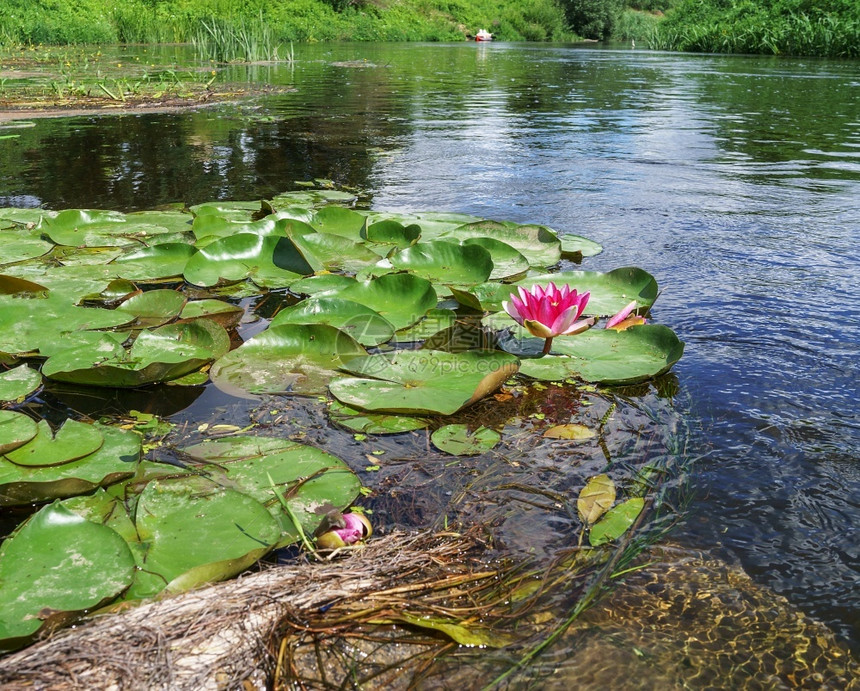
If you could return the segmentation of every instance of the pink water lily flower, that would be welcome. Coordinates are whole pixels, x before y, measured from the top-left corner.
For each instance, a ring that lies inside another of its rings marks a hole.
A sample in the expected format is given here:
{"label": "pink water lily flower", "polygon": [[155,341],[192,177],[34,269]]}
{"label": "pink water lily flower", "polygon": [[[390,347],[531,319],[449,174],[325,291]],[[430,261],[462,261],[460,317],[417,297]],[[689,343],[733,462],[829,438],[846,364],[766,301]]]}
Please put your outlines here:
{"label": "pink water lily flower", "polygon": [[341,514],[335,523],[336,527],[318,536],[317,545],[322,549],[334,549],[359,542],[372,534],[372,528],[370,523],[364,515],[352,512]]}
{"label": "pink water lily flower", "polygon": [[530,291],[522,287],[518,288],[518,295],[512,293],[510,301],[502,303],[503,309],[519,324],[523,326],[534,336],[546,339],[543,351],[544,355],[549,352],[553,338],[560,335],[572,335],[586,330],[594,324],[594,319],[579,319],[583,312],[590,296],[589,292],[579,293],[566,284],[559,288],[551,281],[545,288],[539,285],[534,286]]}

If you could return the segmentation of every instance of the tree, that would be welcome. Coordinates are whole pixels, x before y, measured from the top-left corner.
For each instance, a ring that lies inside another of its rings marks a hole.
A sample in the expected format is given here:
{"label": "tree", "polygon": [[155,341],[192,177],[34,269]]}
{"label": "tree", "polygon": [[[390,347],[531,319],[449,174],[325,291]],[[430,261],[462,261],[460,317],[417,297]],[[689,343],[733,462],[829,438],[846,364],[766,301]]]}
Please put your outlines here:
{"label": "tree", "polygon": [[562,5],[564,9],[572,30],[582,37],[592,39],[605,39],[609,37],[615,24],[616,19],[624,8],[624,0],[562,0]]}

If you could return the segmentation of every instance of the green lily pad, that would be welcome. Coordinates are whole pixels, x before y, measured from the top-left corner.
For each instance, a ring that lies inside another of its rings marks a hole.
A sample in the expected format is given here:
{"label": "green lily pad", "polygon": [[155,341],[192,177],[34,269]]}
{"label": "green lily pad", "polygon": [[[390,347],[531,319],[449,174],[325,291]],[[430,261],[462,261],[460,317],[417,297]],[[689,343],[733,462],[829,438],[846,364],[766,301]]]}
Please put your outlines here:
{"label": "green lily pad", "polygon": [[450,284],[477,284],[487,281],[493,270],[493,262],[489,251],[479,245],[459,244],[442,240],[418,243],[391,256],[390,261],[395,268],[407,271],[419,277],[435,282]]}
{"label": "green lily pad", "polygon": [[670,329],[661,325],[648,324],[633,327],[621,332],[595,328],[571,337],[559,337],[553,341],[552,350],[562,354],[533,359],[524,359],[520,371],[524,376],[547,381],[559,381],[572,377],[591,382],[613,385],[627,385],[647,380],[668,371],[683,354],[684,344]]}
{"label": "green lily pad", "polygon": [[276,229],[276,217],[269,216],[257,221],[241,220],[232,220],[217,214],[203,214],[195,217],[192,226],[193,232],[198,241],[207,238],[217,239],[227,237],[241,233],[250,233],[262,236],[284,234]]}
{"label": "green lily pad", "polygon": [[3,230],[0,234],[0,265],[18,262],[42,256],[53,248],[52,244],[43,240],[36,235],[29,231]]}
{"label": "green lily pad", "polygon": [[3,585],[2,592],[3,616],[0,620],[0,648],[13,649],[23,645],[45,626],[49,627],[63,620],[112,600],[131,583],[135,566],[133,557],[125,541],[112,529],[91,522],[58,505],[49,505],[35,514],[0,546],[0,581]]}
{"label": "green lily pad", "polygon": [[196,217],[206,215],[214,215],[223,217],[231,220],[250,221],[252,216],[261,210],[261,203],[258,201],[219,201],[217,202],[209,202],[196,205],[189,207],[189,211]]}
{"label": "green lily pad", "polygon": [[589,532],[589,541],[592,546],[597,546],[616,539],[622,535],[632,526],[644,507],[644,499],[640,497],[635,497],[627,500],[609,510],[601,520],[592,526]]}
{"label": "green lily pad", "polygon": [[24,397],[37,390],[42,385],[42,378],[39,372],[25,365],[21,365],[5,372],[0,372],[0,401],[13,401]]}
{"label": "green lily pad", "polygon": [[329,408],[330,419],[335,423],[358,433],[379,435],[388,434],[394,434],[426,428],[429,424],[428,419],[411,416],[402,416],[387,414],[369,413],[334,401]]}
{"label": "green lily pad", "polygon": [[36,437],[38,430],[37,423],[27,416],[17,412],[0,410],[0,454],[5,454],[26,444]]}
{"label": "green lily pad", "polygon": [[329,271],[339,271],[356,272],[379,260],[379,256],[361,243],[332,233],[316,232],[298,237],[292,237],[295,243],[306,256],[314,257],[316,264]]}
{"label": "green lily pad", "polygon": [[210,377],[218,388],[233,394],[289,393],[314,394],[323,393],[329,381],[339,374],[335,371],[346,361],[367,353],[350,335],[327,325],[284,324],[280,326],[271,327],[248,340],[238,348],[218,359],[211,367]]}
{"label": "green lily pad", "polygon": [[185,243],[165,243],[137,250],[120,255],[109,264],[117,272],[115,276],[134,281],[150,281],[183,275],[186,266],[190,258],[198,251],[192,246]]}
{"label": "green lily pad", "polygon": [[[107,336],[95,344],[62,351],[48,359],[42,367],[42,374],[51,379],[72,383],[96,386],[133,387],[176,379],[199,369],[218,355],[210,349],[212,343],[217,343],[207,328],[193,321],[141,332],[128,352]],[[196,345],[195,341],[205,343],[207,347]]]}
{"label": "green lily pad", "polygon": [[560,235],[562,258],[575,260],[578,261],[585,257],[595,256],[603,251],[603,247],[599,244],[587,238],[575,235]]}
{"label": "green lily pad", "polygon": [[453,424],[444,426],[434,431],[431,436],[432,443],[441,450],[449,454],[457,456],[466,456],[479,455],[495,447],[501,441],[501,435],[497,432],[482,426],[470,433],[468,426],[461,424]]}
{"label": "green lily pad", "polygon": [[150,597],[162,591],[181,592],[202,584],[232,577],[256,562],[277,543],[280,537],[280,528],[268,510],[258,501],[243,493],[220,487],[203,478],[185,477],[177,479],[157,479],[148,483],[138,499],[135,521],[140,544],[132,547],[139,556],[141,569],[127,594],[126,599]]}
{"label": "green lily pad", "polygon": [[125,215],[114,211],[69,209],[59,212],[55,217],[43,217],[38,229],[56,244],[77,247],[115,246],[128,244],[129,240],[121,234],[127,233],[128,225]]}
{"label": "green lily pad", "polygon": [[367,220],[365,216],[355,211],[338,206],[330,205],[319,209],[313,216],[310,223],[317,231],[349,238],[357,242],[363,240],[362,233]]}
{"label": "green lily pad", "polygon": [[368,242],[392,245],[400,249],[404,249],[416,243],[421,235],[421,227],[416,224],[404,225],[395,220],[389,219],[370,224],[366,228],[365,235]]}
{"label": "green lily pad", "polygon": [[315,297],[286,308],[277,313],[270,323],[270,327],[285,324],[328,324],[350,335],[359,343],[365,346],[374,346],[389,341],[394,333],[393,325],[378,313],[370,308],[353,301],[335,297]]}
{"label": "green lily pad", "polygon": [[76,460],[49,467],[19,466],[0,456],[0,506],[21,506],[90,492],[100,486],[104,487],[131,477],[136,473],[141,452],[141,439],[139,435],[130,431],[99,425],[94,427],[103,437],[104,443],[99,449]]}
{"label": "green lily pad", "polygon": [[419,351],[401,351],[387,355],[374,355],[352,360],[343,368],[348,372],[368,378],[346,378],[333,381],[329,387],[332,394],[343,403],[364,410],[398,413],[437,414],[449,415],[491,393],[517,371],[519,361],[512,356],[496,351],[472,351],[460,353],[423,350]]}
{"label": "green lily pad", "polygon": [[324,294],[354,301],[373,309],[389,321],[397,330],[409,327],[420,319],[437,304],[437,295],[430,282],[413,274],[387,274],[378,278],[348,283],[341,288]]}
{"label": "green lily pad", "polygon": [[430,309],[422,319],[410,327],[397,331],[395,335],[396,342],[401,343],[415,342],[425,340],[442,331],[453,326],[457,319],[457,315],[453,310],[445,309]]}
{"label": "green lily pad", "polygon": [[165,289],[159,289],[136,294],[126,300],[117,307],[116,311],[129,315],[128,319],[132,322],[129,326],[135,328],[143,328],[157,326],[167,323],[178,316],[186,302],[186,297],[178,291]]}
{"label": "green lily pad", "polygon": [[307,534],[312,534],[329,511],[345,509],[358,495],[361,484],[358,478],[341,459],[318,449],[297,443],[249,436],[232,437],[227,445],[221,441],[208,441],[183,450],[194,458],[217,464],[209,469],[211,481],[251,496],[266,506],[280,526],[281,535],[277,545],[281,547],[299,540],[299,534],[291,517],[285,511],[273,491],[277,490]]}
{"label": "green lily pad", "polygon": [[493,270],[488,278],[492,280],[510,279],[525,273],[531,267],[527,258],[513,247],[504,242],[491,238],[477,237],[465,239],[461,244],[465,245],[477,245],[487,250],[490,254],[493,264]]}
{"label": "green lily pad", "polygon": [[290,292],[299,295],[320,296],[333,295],[347,288],[357,284],[356,278],[340,274],[330,273],[323,273],[321,274],[299,279],[290,285]]}
{"label": "green lily pad", "polygon": [[235,328],[240,322],[244,314],[244,308],[225,301],[216,299],[204,299],[186,302],[179,316],[184,320],[208,319],[217,323],[227,330]]}
{"label": "green lily pad", "polygon": [[37,297],[44,296],[50,290],[45,286],[26,279],[8,275],[0,275],[0,295],[6,295],[24,297]]}
{"label": "green lily pad", "polygon": [[463,225],[446,233],[441,238],[455,238],[460,241],[472,238],[489,238],[506,243],[521,253],[533,267],[551,267],[561,259],[561,243],[557,235],[550,229],[539,225],[520,225],[513,223],[502,223],[486,220]]}
{"label": "green lily pad", "polygon": [[104,437],[100,429],[92,425],[67,419],[57,431],[55,436],[46,420],[39,421],[37,435],[26,444],[4,454],[7,460],[19,466],[36,466],[41,467],[61,465],[81,458],[97,451],[104,444]]}
{"label": "green lily pad", "polygon": [[311,274],[320,267],[313,267],[289,238],[273,236],[262,236],[250,233],[241,233],[234,236],[222,238],[208,245],[190,258],[185,268],[184,277],[190,283],[202,286],[210,286],[239,281],[250,278],[260,287],[284,287],[301,276]]}
{"label": "green lily pad", "polygon": [[53,292],[44,298],[29,298],[0,295],[0,351],[10,353],[28,353],[37,351],[44,355],[77,344],[77,335],[93,330],[116,327],[129,321],[128,315],[105,309],[77,307],[61,296],[54,296]]}

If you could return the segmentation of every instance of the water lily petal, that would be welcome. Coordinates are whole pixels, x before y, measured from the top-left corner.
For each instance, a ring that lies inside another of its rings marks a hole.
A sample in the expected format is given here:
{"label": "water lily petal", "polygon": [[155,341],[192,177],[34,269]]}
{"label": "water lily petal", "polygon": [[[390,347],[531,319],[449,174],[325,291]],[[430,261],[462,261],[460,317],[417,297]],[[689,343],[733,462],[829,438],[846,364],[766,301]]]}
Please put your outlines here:
{"label": "water lily petal", "polygon": [[584,332],[593,326],[596,322],[596,317],[591,317],[586,319],[576,322],[569,327],[561,335],[573,335]]}
{"label": "water lily petal", "polygon": [[635,308],[638,303],[634,300],[633,300],[614,316],[610,318],[604,327],[608,329],[613,327],[626,319]]}
{"label": "water lily petal", "polygon": [[540,338],[550,338],[554,335],[551,329],[547,326],[540,322],[535,320],[525,319],[522,325],[533,335]]}

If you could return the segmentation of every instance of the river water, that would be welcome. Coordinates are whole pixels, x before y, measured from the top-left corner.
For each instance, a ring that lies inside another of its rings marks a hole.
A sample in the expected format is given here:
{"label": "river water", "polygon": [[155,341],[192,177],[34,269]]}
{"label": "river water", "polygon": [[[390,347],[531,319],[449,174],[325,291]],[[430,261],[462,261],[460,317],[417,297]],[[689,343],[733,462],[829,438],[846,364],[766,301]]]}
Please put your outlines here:
{"label": "river water", "polygon": [[[652,315],[686,340],[686,353],[675,369],[689,426],[692,502],[671,538],[684,549],[701,550],[744,568],[756,584],[786,597],[794,606],[826,623],[847,646],[860,650],[860,530],[860,429],[858,379],[860,319],[860,62],[786,58],[668,54],[637,50],[537,44],[387,45],[296,45],[296,63],[229,67],[219,77],[295,90],[191,113],[43,119],[0,147],[0,206],[142,209],[182,200],[190,204],[217,199],[257,199],[293,188],[293,181],[324,177],[368,192],[376,209],[449,211],[547,225],[561,232],[586,235],[606,248],[583,268],[603,270],[635,264],[652,273],[663,290]],[[172,49],[143,58],[169,62]]]}

